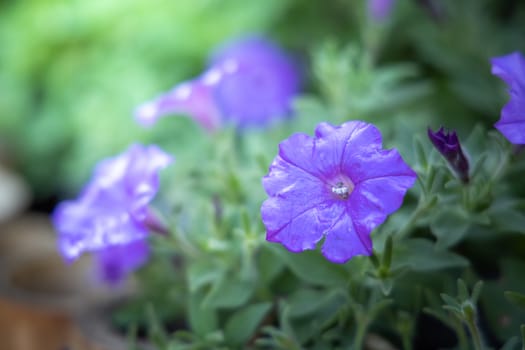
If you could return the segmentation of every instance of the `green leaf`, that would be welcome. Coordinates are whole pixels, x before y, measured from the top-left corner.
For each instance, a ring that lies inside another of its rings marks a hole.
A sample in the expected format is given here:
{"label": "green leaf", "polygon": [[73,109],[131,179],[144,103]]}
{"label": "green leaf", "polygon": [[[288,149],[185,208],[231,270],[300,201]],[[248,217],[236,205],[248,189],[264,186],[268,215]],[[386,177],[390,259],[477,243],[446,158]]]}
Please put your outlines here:
{"label": "green leaf", "polygon": [[446,294],[442,293],[440,295],[443,301],[445,302],[446,306],[453,308],[459,312],[461,310],[461,306],[459,302],[454,298]]}
{"label": "green leaf", "polygon": [[478,281],[473,287],[471,296],[471,300],[475,303],[477,303],[481,294],[482,289],[484,284],[483,285],[483,281]]}
{"label": "green leaf", "polygon": [[[519,259],[505,257],[500,260],[500,269],[501,277],[497,280],[491,280],[485,281],[482,294],[480,298],[481,303],[488,325],[493,333],[501,340],[508,339],[515,335],[519,325],[525,323],[525,313],[519,304],[515,304],[513,298],[515,295],[504,293],[504,291],[525,291],[525,282],[523,278],[523,272],[525,269],[525,262]],[[517,297],[517,301],[522,298]],[[509,301],[509,295],[511,300]]]}
{"label": "green leaf", "polygon": [[227,341],[235,345],[239,345],[245,343],[251,338],[266,315],[271,308],[271,303],[266,302],[248,306],[234,313],[229,319],[225,328],[225,335]]}
{"label": "green leaf", "polygon": [[212,283],[222,277],[224,272],[221,270],[219,270],[208,262],[196,261],[189,266],[187,271],[188,285],[190,292],[195,292],[200,288],[208,284]]}
{"label": "green leaf", "polygon": [[205,307],[203,305],[204,292],[196,292],[190,294],[189,298],[188,311],[188,320],[191,328],[197,335],[203,336],[217,329],[218,329],[218,320],[216,312],[214,309]]}
{"label": "green leaf", "polygon": [[463,239],[463,238],[467,232],[470,225],[467,215],[459,208],[445,208],[440,211],[433,219],[430,224],[430,229],[437,239],[437,248],[444,248],[452,246]]}
{"label": "green leaf", "polygon": [[424,272],[429,271],[433,271],[450,268],[468,267],[469,261],[463,257],[454,253],[444,250],[437,250],[432,242],[424,239],[410,239],[401,244],[397,244],[394,250],[394,255],[393,264],[394,268],[404,266],[408,266],[414,271]]}
{"label": "green leaf", "polygon": [[297,254],[292,253],[277,245],[272,245],[273,251],[277,253],[292,271],[296,275],[301,279],[307,282],[314,284],[328,286],[344,286],[348,280],[347,273],[342,265],[331,263],[322,256],[318,250],[311,251],[307,251]]}
{"label": "green leaf", "polygon": [[263,283],[268,284],[272,282],[283,270],[285,265],[281,257],[273,252],[271,248],[270,250],[267,245],[263,245],[259,251],[257,257],[257,263],[259,275]]}
{"label": "green leaf", "polygon": [[234,308],[239,307],[246,303],[253,293],[256,284],[251,281],[240,280],[231,276],[225,275],[213,285],[211,289],[204,299],[203,304],[204,307],[216,309],[217,308]]}
{"label": "green leaf", "polygon": [[514,304],[522,308],[525,308],[525,294],[517,293],[519,292],[509,291],[505,291],[504,294],[507,299]]}
{"label": "green leaf", "polygon": [[500,350],[513,350],[517,349],[519,344],[520,344],[519,338],[516,336],[517,337],[513,337],[507,340]]}
{"label": "green leaf", "polygon": [[496,200],[488,210],[492,222],[495,228],[496,228],[500,231],[509,232],[513,232],[525,234],[525,221],[524,204],[519,201],[511,200]]}
{"label": "green leaf", "polygon": [[415,137],[413,143],[414,151],[415,149],[416,164],[420,166],[421,170],[425,171],[427,169],[428,165],[428,161],[423,143],[420,137]]}
{"label": "green leaf", "polygon": [[289,311],[289,316],[292,318],[300,318],[313,313],[327,303],[332,301],[339,297],[338,293],[334,291],[330,292],[323,290],[317,290],[306,288],[297,290],[293,295],[291,295],[288,301]]}
{"label": "green leaf", "polygon": [[458,298],[461,302],[465,301],[469,299],[469,295],[468,288],[464,281],[462,279],[458,279],[457,282]]}
{"label": "green leaf", "polygon": [[389,235],[386,241],[384,250],[383,254],[383,258],[382,262],[383,266],[389,269],[390,269],[391,264],[392,260],[393,244],[393,240],[392,235]]}

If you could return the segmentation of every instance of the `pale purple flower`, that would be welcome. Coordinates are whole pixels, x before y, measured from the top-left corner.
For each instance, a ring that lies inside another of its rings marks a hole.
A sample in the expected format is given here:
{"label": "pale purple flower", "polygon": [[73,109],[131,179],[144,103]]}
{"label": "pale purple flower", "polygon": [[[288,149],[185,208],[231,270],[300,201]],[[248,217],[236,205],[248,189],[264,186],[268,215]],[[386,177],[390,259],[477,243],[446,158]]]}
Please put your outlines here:
{"label": "pale purple flower", "polygon": [[435,134],[429,127],[428,132],[428,137],[436,148],[445,158],[461,180],[466,183],[469,181],[469,163],[463,151],[457,135],[455,131],[446,132],[442,126]]}
{"label": "pale purple flower", "polygon": [[186,114],[190,116],[205,129],[209,131],[216,130],[222,122],[212,94],[210,86],[203,84],[202,80],[198,79],[182,83],[176,86],[170,91],[158,97],[139,106],[135,111],[135,117],[138,122],[144,126],[149,127],[156,123],[159,118],[174,114]]}
{"label": "pale purple flower", "polygon": [[504,56],[491,58],[492,68],[492,74],[496,75],[506,82],[510,96],[510,101],[502,108],[500,120],[494,125],[512,144],[525,144],[525,58],[518,51]]}
{"label": "pale purple flower", "polygon": [[384,21],[389,18],[396,0],[368,0],[368,12],[370,17],[375,21],[380,22]]}
{"label": "pale purple flower", "polygon": [[[91,180],[77,199],[60,203],[54,211],[52,219],[58,234],[58,243],[61,254],[68,260],[74,260],[84,252],[97,252],[101,258],[100,265],[115,269],[116,263],[106,263],[112,254],[116,260],[118,256],[127,256],[119,261],[122,265],[118,267],[123,273],[145,261],[146,251],[141,246],[148,233],[148,229],[145,224],[150,214],[148,207],[158,190],[159,184],[159,172],[173,161],[173,158],[154,145],[146,146],[135,144],[122,154],[105,160],[98,164]],[[117,275],[117,272],[108,272],[109,275]]]}
{"label": "pale purple flower", "polygon": [[248,38],[225,45],[213,55],[208,68],[201,76],[177,86],[171,91],[138,107],[135,113],[137,121],[144,125],[152,125],[160,117],[175,113],[188,113],[209,131],[223,125],[230,124],[240,127],[263,126],[290,114],[292,99],[299,91],[299,74],[297,68],[286,54],[271,42],[258,38]]}
{"label": "pale purple flower", "polygon": [[323,239],[322,253],[329,261],[342,264],[356,255],[370,255],[372,251],[371,231],[384,222],[387,216],[397,210],[401,205],[406,192],[415,182],[416,174],[403,160],[396,149],[386,150],[382,149],[382,138],[379,130],[373,125],[359,121],[349,121],[337,127],[323,122],[317,126],[314,138],[298,132],[279,144],[279,153],[271,164],[268,175],[263,178],[263,185],[269,197],[262,205],[261,216],[266,229],[268,241],[278,242],[294,253],[315,248],[317,243]]}
{"label": "pale purple flower", "polygon": [[149,255],[149,247],[145,239],[140,239],[127,244],[111,246],[96,253],[96,261],[97,265],[96,272],[96,277],[107,284],[115,285],[124,280],[126,276],[147,262]]}
{"label": "pale purple flower", "polygon": [[274,120],[287,116],[291,111],[291,103],[294,96],[299,92],[299,74],[297,68],[292,62],[279,48],[269,41],[258,38],[250,38],[231,43],[216,52],[212,59],[210,68],[203,76],[204,81],[212,86],[216,102],[224,118],[236,125],[243,126],[263,126]]}

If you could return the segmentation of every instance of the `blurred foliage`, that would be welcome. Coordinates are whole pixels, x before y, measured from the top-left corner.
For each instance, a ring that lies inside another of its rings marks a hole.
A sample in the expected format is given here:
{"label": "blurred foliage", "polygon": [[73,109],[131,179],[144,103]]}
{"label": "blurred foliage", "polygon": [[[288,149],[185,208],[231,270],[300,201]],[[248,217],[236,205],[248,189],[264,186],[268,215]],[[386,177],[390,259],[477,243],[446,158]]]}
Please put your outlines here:
{"label": "blurred foliage", "polygon": [[215,45],[229,38],[252,32],[264,32],[281,16],[290,5],[288,1],[245,2],[238,0],[219,1],[209,0],[185,1],[92,1],[56,1],[4,2],[0,14],[0,136],[10,142],[23,169],[38,194],[47,195],[58,190],[74,191],[81,185],[93,164],[103,157],[120,151],[132,141],[152,139],[149,133],[143,131],[132,121],[132,111],[137,104],[170,87],[179,81],[196,75],[205,65],[206,56]]}
{"label": "blurred foliage", "polygon": [[[57,192],[75,192],[86,179],[88,171],[97,160],[121,150],[133,140],[152,141],[161,137],[142,130],[132,122],[132,111],[137,104],[200,72],[205,65],[207,55],[218,44],[230,38],[249,33],[267,33],[293,50],[305,69],[305,87],[314,88],[307,69],[313,49],[325,44],[326,38],[342,45],[360,38],[369,55],[363,66],[352,68],[346,74],[354,74],[357,68],[365,80],[350,88],[353,93],[348,103],[377,110],[377,89],[363,89],[363,84],[369,84],[366,71],[372,62],[395,61],[400,71],[391,71],[394,76],[377,76],[377,88],[393,92],[389,80],[418,73],[423,79],[394,93],[401,94],[412,91],[427,95],[423,113],[452,127],[467,129],[471,120],[494,121],[505,94],[489,75],[488,57],[523,48],[525,10],[518,1],[465,0],[460,2],[430,0],[398,3],[391,21],[381,25],[366,19],[364,2],[346,0],[324,1],[272,0],[262,3],[237,0],[156,1],[33,1],[25,2],[3,2],[0,7],[0,136],[10,144],[16,159],[38,196],[48,196]],[[321,62],[322,79],[328,79],[326,63]],[[373,91],[364,101],[359,91]]]}

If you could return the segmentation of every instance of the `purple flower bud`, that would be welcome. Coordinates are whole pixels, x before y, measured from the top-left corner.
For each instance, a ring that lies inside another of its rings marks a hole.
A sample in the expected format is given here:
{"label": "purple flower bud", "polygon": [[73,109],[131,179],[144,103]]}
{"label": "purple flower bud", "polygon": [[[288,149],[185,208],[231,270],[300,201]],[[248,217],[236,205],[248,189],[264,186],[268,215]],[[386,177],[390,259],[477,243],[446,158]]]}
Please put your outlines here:
{"label": "purple flower bud", "polygon": [[386,220],[387,216],[395,211],[401,206],[405,193],[416,181],[416,173],[404,162],[396,149],[386,150],[382,148],[382,138],[378,129],[370,124],[358,121],[349,121],[337,127],[323,122],[317,126],[314,137],[299,133],[291,136],[279,144],[279,153],[271,164],[268,175],[263,178],[263,185],[269,197],[262,205],[261,212],[262,220],[266,228],[267,240],[273,242],[279,242],[292,252],[299,252],[309,249],[315,249],[318,242],[324,238],[322,253],[329,260],[335,263],[344,263],[356,255],[370,255],[372,251],[371,232]]}
{"label": "purple flower bud", "polygon": [[291,111],[292,98],[299,92],[299,72],[292,62],[274,43],[258,38],[250,38],[233,42],[221,48],[213,55],[208,69],[199,77],[191,81],[180,84],[171,91],[150,102],[145,103],[137,108],[135,115],[138,122],[144,125],[152,125],[160,117],[174,113],[188,113],[206,129],[213,130],[224,124],[232,124],[240,127],[257,126],[264,126],[275,120],[288,116]]}
{"label": "purple flower bud", "polygon": [[446,132],[442,126],[435,134],[429,127],[428,132],[428,136],[430,140],[436,148],[445,158],[460,179],[466,184],[469,180],[469,163],[463,152],[458,138],[455,131]]}
{"label": "purple flower bud", "polygon": [[510,96],[510,101],[502,108],[500,120],[494,125],[512,144],[525,144],[525,58],[519,52],[515,52],[506,56],[496,57],[491,59],[492,67],[492,74],[496,75],[506,82]]}
{"label": "purple flower bud", "polygon": [[95,252],[99,254],[101,266],[108,266],[107,276],[102,275],[102,279],[115,282],[115,278],[109,276],[120,276],[134,268],[146,259],[147,251],[141,247],[148,233],[146,224],[149,214],[149,204],[157,193],[159,185],[159,172],[173,161],[172,157],[155,146],[144,146],[136,144],[120,155],[105,160],[98,164],[91,180],[77,199],[60,203],[54,211],[52,219],[59,236],[58,241],[60,253],[68,260],[74,260],[84,252]]}
{"label": "purple flower bud", "polygon": [[389,18],[396,0],[368,0],[368,11],[370,18],[377,22],[382,22]]}

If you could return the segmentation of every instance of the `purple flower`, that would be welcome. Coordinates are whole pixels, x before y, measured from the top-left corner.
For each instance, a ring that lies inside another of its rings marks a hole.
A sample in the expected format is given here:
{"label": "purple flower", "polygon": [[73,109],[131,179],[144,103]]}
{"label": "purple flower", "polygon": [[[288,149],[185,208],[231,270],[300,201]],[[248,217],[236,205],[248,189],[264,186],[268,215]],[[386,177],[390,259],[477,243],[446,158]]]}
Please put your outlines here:
{"label": "purple flower", "polygon": [[206,128],[212,130],[223,124],[233,124],[240,127],[257,126],[264,126],[277,119],[290,115],[292,98],[299,92],[299,76],[297,68],[287,56],[274,44],[259,38],[250,38],[231,43],[223,47],[213,55],[209,67],[200,77],[180,85],[153,101],[144,104],[135,111],[136,118],[142,125],[150,125],[163,115],[174,113],[188,113]]}
{"label": "purple flower", "polygon": [[185,82],[176,86],[170,91],[160,96],[153,100],[140,105],[135,112],[135,116],[137,121],[144,126],[151,126],[160,118],[172,114],[187,114],[194,118],[203,128],[209,131],[216,130],[221,122],[219,112],[215,105],[210,87],[198,79],[193,81]]}
{"label": "purple flower", "polygon": [[296,252],[315,248],[316,244],[324,237],[322,252],[327,259],[336,263],[343,263],[357,255],[370,255],[372,251],[371,231],[384,222],[387,216],[399,208],[406,192],[415,182],[416,174],[403,160],[396,149],[388,150],[382,149],[382,138],[378,129],[370,124],[358,121],[349,121],[337,127],[323,122],[316,127],[315,137],[297,133],[280,143],[279,152],[270,167],[268,175],[263,178],[263,185],[269,197],[263,204],[261,210],[262,219],[267,231],[267,241],[282,243],[289,251]]}
{"label": "purple flower", "polygon": [[516,52],[505,56],[497,57],[491,59],[492,67],[492,74],[496,75],[506,82],[510,96],[510,101],[503,107],[500,120],[494,125],[512,144],[525,144],[525,58],[518,52]]}
{"label": "purple flower", "polygon": [[368,0],[368,11],[369,15],[374,21],[379,22],[385,21],[390,15],[392,11],[393,7],[395,3],[395,0]]}
{"label": "purple flower", "polygon": [[442,126],[435,134],[429,127],[428,132],[428,137],[436,148],[445,158],[461,180],[466,184],[469,180],[469,163],[463,152],[459,139],[454,131],[446,132]]}
{"label": "purple flower", "polygon": [[107,284],[112,285],[116,285],[123,280],[124,280],[127,275],[143,265],[148,260],[149,254],[149,247],[145,239],[140,239],[127,244],[111,246],[96,253],[97,259],[97,267],[96,272],[98,278]]}
{"label": "purple flower", "polygon": [[[84,252],[95,252],[99,254],[101,266],[118,265],[115,259],[123,265],[118,267],[122,273],[136,267],[146,259],[148,249],[140,248],[149,231],[145,224],[149,214],[148,206],[156,194],[159,186],[159,171],[171,163],[174,159],[156,146],[144,146],[136,144],[120,155],[105,160],[98,164],[91,180],[77,199],[63,202],[55,209],[52,220],[59,236],[58,241],[60,253],[68,260],[74,260]],[[108,265],[109,257],[114,253],[113,262]],[[118,274],[108,272],[109,276]],[[126,259],[120,259],[124,255]]]}

